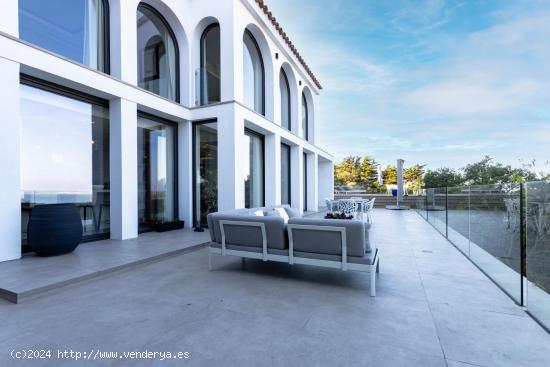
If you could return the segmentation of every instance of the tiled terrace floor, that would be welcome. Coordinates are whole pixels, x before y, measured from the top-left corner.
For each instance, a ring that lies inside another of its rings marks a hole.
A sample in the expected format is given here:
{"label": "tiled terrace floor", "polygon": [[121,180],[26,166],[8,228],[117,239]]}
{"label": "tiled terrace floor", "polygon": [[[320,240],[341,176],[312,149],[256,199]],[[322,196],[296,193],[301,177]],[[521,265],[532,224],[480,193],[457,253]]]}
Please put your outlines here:
{"label": "tiled terrace floor", "polygon": [[[0,301],[0,366],[59,366],[74,365],[109,366],[420,366],[550,366],[550,336],[505,295],[429,225],[413,212],[393,212],[380,209],[374,213],[373,237],[381,249],[380,273],[376,298],[369,297],[369,275],[308,267],[218,257],[214,259],[214,271],[208,272],[207,253],[204,249],[69,287],[18,305]],[[191,357],[185,361],[118,360],[88,361],[49,360],[15,361],[10,359],[8,351],[20,348],[85,351],[100,349],[107,351],[188,351]]]}

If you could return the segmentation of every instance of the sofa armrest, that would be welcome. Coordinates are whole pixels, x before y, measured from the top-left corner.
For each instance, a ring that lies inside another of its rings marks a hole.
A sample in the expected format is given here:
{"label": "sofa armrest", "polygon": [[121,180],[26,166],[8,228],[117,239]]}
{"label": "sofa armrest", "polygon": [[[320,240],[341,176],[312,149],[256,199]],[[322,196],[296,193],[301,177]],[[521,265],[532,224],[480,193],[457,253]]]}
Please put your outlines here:
{"label": "sofa armrest", "polygon": [[261,232],[262,240],[262,257],[265,262],[267,259],[267,238],[265,224],[262,222],[239,221],[229,220],[220,220],[219,223],[221,235],[222,255],[226,256],[226,245],[227,231],[231,231],[230,226],[243,227],[256,227],[260,228]]}
{"label": "sofa armrest", "polygon": [[321,226],[315,225],[293,224],[288,224],[287,227],[289,239],[289,263],[292,264],[294,263],[294,251],[293,230],[296,229],[310,231],[339,232],[341,236],[341,246],[342,270],[347,270],[347,247],[346,228],[342,227],[332,226],[327,226],[325,225]]}

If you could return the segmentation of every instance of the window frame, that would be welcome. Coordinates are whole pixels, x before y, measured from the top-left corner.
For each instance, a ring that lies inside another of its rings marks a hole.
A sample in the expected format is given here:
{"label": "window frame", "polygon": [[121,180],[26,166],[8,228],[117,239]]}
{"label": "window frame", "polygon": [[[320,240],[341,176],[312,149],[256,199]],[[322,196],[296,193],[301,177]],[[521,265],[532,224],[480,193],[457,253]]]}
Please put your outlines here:
{"label": "window frame", "polygon": [[[253,34],[249,29],[245,29],[243,37],[247,36],[251,39],[253,44],[255,47],[258,54],[262,72],[261,87],[262,91],[261,108],[261,112],[253,110],[258,113],[264,116],[266,115],[266,85],[265,81],[266,77],[265,65],[263,60],[263,56],[261,50],[257,41]],[[246,45],[244,42],[244,37],[243,42],[246,47]]]}
{"label": "window frame", "polygon": [[[280,73],[280,78],[282,77],[284,81],[288,98],[287,108],[288,128],[282,126],[283,117],[282,114],[283,110],[282,97],[281,99],[281,126],[289,131],[292,131],[292,118],[291,120],[292,114],[291,112],[292,108],[292,101],[291,94],[290,85],[287,74],[286,73],[282,67]],[[281,97],[282,95],[282,88],[280,92],[281,93]]]}
{"label": "window frame", "polygon": [[[176,36],[167,20],[165,18],[157,9],[150,5],[141,1],[136,8],[136,12],[141,10],[139,8],[145,9],[150,12],[154,14],[163,24],[166,28],[171,38],[174,43],[175,55],[175,98],[173,102],[180,104],[180,50],[178,42]],[[155,93],[144,89],[145,90],[158,96],[162,98],[171,99]],[[137,34],[137,23],[136,25],[136,36]],[[139,73],[137,78],[139,79]]]}
{"label": "window frame", "polygon": [[200,79],[200,95],[199,101],[201,106],[205,106],[210,104],[215,103],[221,102],[221,28],[219,23],[215,22],[207,26],[201,35],[200,42],[200,66],[201,70],[206,68],[205,61],[205,49],[204,45],[205,43],[205,39],[211,30],[217,27],[220,33],[220,47],[219,51],[220,55],[220,100],[215,102],[210,103],[208,100],[208,96],[206,96],[206,101],[203,100],[205,96],[205,92],[206,92],[204,84],[202,77]]}
{"label": "window frame", "polygon": [[[110,41],[110,15],[109,0],[100,0],[102,4],[103,8],[103,35],[102,39],[104,60],[102,67],[97,69],[91,67],[85,64],[71,58],[63,55],[34,43],[30,42],[18,37],[21,41],[45,51],[76,63],[87,68],[109,75],[111,74],[111,64]],[[18,15],[18,32],[20,32],[21,23]],[[20,5],[18,3],[18,12],[20,11],[19,7]]]}
{"label": "window frame", "polygon": [[[259,137],[262,143],[262,154],[263,152],[262,161],[262,175],[263,179],[262,192],[262,200],[261,207],[264,207],[266,202],[266,196],[265,198],[266,188],[266,172],[265,168],[266,164],[266,158],[265,139],[265,135],[262,134],[249,128],[245,127],[244,131],[244,135],[248,135],[247,134]],[[243,186],[245,185],[245,181],[243,181]],[[246,196],[245,198],[245,204],[246,202]],[[249,149],[249,147],[246,148]]]}
{"label": "window frame", "polygon": [[[173,180],[174,188],[174,215],[175,221],[180,220],[179,215],[179,192],[178,188],[179,184],[178,155],[178,123],[168,119],[163,118],[153,114],[138,110],[135,118],[142,118],[150,120],[164,124],[175,128],[174,141],[173,153],[174,165],[174,176]],[[139,233],[143,233],[152,231],[152,228],[144,231],[140,231]],[[137,147],[137,140],[136,145]]]}
{"label": "window frame", "polygon": [[[307,98],[304,92],[302,92],[302,131],[304,140],[309,141],[309,107],[308,103]],[[305,114],[304,116],[304,108],[305,110]],[[303,118],[305,115],[305,120]]]}

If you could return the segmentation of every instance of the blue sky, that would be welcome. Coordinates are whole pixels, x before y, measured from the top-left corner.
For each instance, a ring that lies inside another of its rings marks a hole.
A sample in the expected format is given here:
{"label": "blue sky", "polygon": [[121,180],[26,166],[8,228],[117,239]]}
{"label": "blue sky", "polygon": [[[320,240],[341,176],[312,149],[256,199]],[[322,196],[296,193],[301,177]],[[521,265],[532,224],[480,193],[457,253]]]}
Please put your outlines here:
{"label": "blue sky", "polygon": [[368,0],[272,0],[267,3],[325,88],[316,103],[319,144],[334,155],[337,161],[347,155],[371,155],[384,166],[400,158],[406,159],[406,164],[422,163],[433,169],[444,166],[458,168],[489,155],[502,162],[514,166],[536,159],[536,170],[550,172],[550,146],[550,1],[478,0],[465,1],[425,0]]}

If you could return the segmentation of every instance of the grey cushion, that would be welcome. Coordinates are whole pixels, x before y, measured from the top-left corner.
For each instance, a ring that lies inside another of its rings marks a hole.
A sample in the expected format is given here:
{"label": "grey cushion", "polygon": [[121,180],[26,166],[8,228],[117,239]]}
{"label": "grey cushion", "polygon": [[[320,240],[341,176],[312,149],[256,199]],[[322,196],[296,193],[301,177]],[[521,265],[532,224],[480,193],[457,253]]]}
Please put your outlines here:
{"label": "grey cushion", "polygon": [[[221,232],[219,224],[219,220],[242,221],[260,223],[264,223],[267,237],[267,246],[270,248],[284,249],[288,247],[284,221],[279,217],[273,217],[267,216],[261,217],[219,213],[210,213],[214,235],[214,241],[221,244]],[[226,235],[226,243],[230,244],[247,246],[262,247],[262,235],[260,227],[250,227],[231,225],[225,225]]]}
{"label": "grey cushion", "polygon": [[293,209],[289,207],[285,207],[285,211],[286,211],[290,219],[291,218],[300,218],[301,216],[298,212]]}
{"label": "grey cushion", "polygon": [[[295,229],[293,233],[294,250],[300,252],[333,255],[341,255],[342,251],[341,232],[333,232],[313,230]],[[321,226],[327,226],[342,227],[346,229],[347,251],[348,256],[358,257],[362,258],[366,252],[365,237],[365,227],[363,222],[354,220],[317,219],[309,218],[293,218],[289,220],[288,224],[295,224]]]}
{"label": "grey cushion", "polygon": [[366,252],[369,253],[371,252],[373,247],[375,247],[371,244],[370,237],[370,231],[372,224],[368,223],[365,223],[365,244]]}

